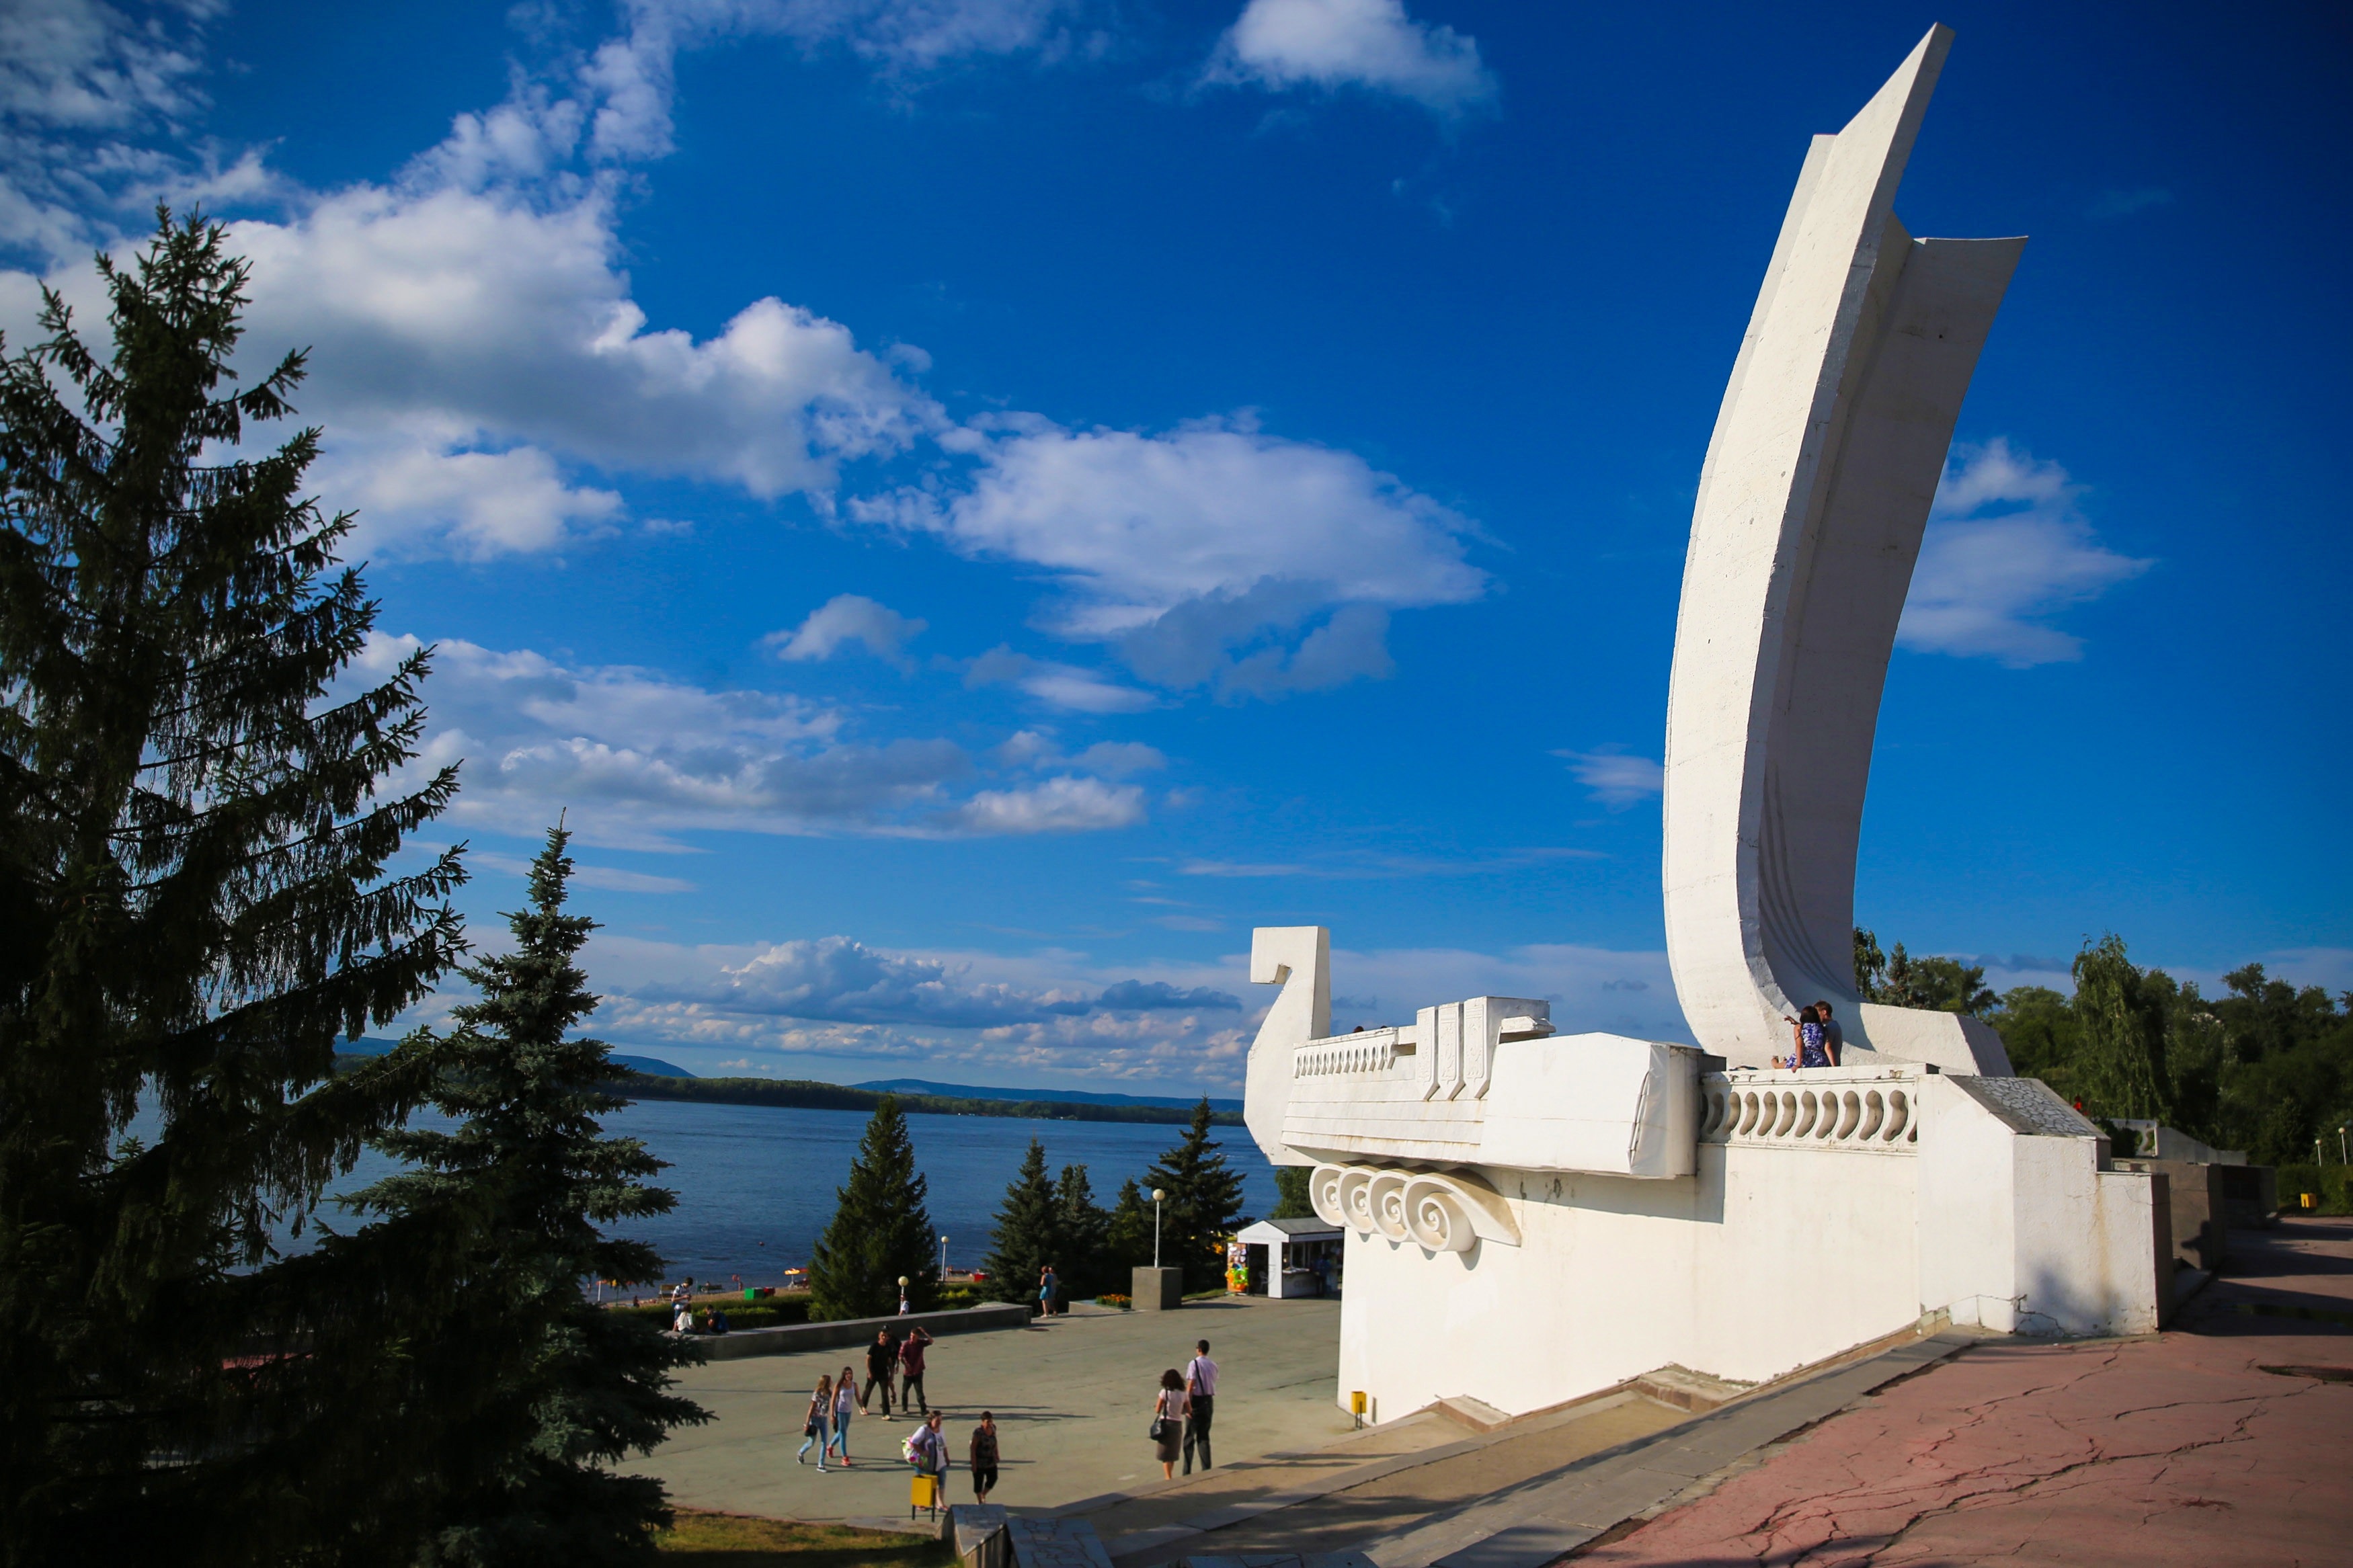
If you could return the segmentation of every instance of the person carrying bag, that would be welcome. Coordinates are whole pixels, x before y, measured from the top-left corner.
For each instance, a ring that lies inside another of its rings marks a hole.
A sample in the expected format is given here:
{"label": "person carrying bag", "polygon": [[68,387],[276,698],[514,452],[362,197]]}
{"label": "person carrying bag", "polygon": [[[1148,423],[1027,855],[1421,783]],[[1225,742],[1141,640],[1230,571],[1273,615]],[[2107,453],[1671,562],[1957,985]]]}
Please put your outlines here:
{"label": "person carrying bag", "polygon": [[1174,1479],[1174,1466],[1179,1457],[1184,1420],[1187,1410],[1184,1377],[1173,1367],[1161,1373],[1159,1389],[1155,1399],[1148,1436],[1155,1447],[1155,1456],[1162,1464],[1165,1479]]}

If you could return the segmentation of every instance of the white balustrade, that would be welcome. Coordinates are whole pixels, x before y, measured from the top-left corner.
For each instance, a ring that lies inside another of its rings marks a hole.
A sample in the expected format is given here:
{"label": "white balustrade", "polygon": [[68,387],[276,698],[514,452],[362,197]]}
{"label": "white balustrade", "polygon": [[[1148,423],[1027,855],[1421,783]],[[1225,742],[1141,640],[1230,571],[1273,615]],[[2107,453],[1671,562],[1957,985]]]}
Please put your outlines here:
{"label": "white balustrade", "polygon": [[1700,1142],[1745,1147],[1809,1148],[1867,1153],[1905,1154],[1916,1152],[1918,1133],[1918,1071],[1883,1068],[1777,1070],[1751,1068],[1702,1076]]}
{"label": "white balustrade", "polygon": [[[1293,1075],[1296,1079],[1385,1074],[1395,1068],[1399,1053],[1397,1030],[1384,1029],[1353,1037],[1341,1037],[1313,1042],[1295,1050],[1293,1057]],[[1409,1043],[1405,1053],[1410,1055],[1412,1048]]]}

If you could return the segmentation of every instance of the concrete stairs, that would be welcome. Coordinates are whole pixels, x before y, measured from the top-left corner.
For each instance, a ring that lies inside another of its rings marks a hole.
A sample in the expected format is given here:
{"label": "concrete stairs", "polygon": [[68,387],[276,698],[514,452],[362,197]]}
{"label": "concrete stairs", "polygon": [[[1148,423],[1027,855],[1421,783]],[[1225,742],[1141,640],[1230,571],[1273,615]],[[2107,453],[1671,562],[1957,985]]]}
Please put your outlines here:
{"label": "concrete stairs", "polygon": [[1630,1519],[1657,1512],[1683,1494],[1707,1489],[1731,1467],[1883,1385],[1987,1337],[1966,1331],[1887,1341],[1755,1389],[1671,1366],[1555,1410],[1514,1418],[1473,1400],[1453,1399],[1326,1448],[1083,1500],[1052,1511],[1052,1516],[1092,1523],[1113,1568],[1157,1568],[1187,1561],[1197,1568],[1539,1568]]}

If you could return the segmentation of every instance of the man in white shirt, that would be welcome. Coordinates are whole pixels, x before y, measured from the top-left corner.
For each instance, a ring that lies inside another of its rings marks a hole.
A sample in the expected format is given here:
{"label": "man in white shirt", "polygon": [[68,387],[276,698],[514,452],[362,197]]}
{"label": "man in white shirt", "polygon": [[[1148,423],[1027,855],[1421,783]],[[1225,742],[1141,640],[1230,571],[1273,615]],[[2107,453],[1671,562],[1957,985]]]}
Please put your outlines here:
{"label": "man in white shirt", "polygon": [[1189,1411],[1186,1422],[1183,1448],[1184,1474],[1192,1474],[1195,1447],[1198,1441],[1202,1470],[1206,1471],[1211,1468],[1210,1435],[1219,1372],[1217,1364],[1209,1358],[1209,1342],[1205,1340],[1197,1342],[1197,1352],[1185,1370]]}

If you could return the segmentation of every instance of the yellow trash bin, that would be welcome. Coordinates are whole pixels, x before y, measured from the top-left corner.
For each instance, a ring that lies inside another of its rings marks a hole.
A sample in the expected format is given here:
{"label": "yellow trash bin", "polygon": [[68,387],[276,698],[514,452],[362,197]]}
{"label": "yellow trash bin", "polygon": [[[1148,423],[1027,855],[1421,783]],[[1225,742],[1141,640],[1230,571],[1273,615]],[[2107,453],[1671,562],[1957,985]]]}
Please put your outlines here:
{"label": "yellow trash bin", "polygon": [[939,1477],[924,1474],[919,1474],[911,1478],[911,1518],[917,1510],[936,1511],[939,1505]]}

